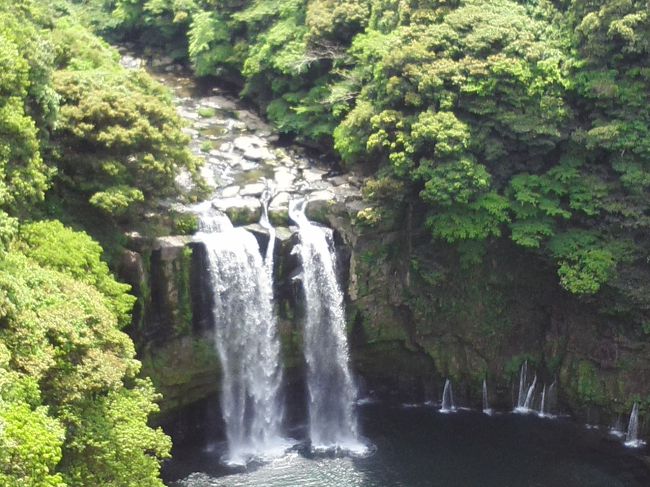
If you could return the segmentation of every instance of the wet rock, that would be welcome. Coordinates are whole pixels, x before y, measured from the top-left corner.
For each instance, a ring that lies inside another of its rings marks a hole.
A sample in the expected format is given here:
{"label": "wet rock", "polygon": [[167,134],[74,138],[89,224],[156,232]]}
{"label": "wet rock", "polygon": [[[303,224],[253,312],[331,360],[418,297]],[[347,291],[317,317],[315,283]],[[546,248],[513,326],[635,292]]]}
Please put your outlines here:
{"label": "wet rock", "polygon": [[187,236],[167,236],[165,237],[160,237],[155,239],[152,246],[154,251],[159,250],[160,252],[160,259],[163,261],[171,261],[178,258],[179,254],[181,254],[187,244],[191,241],[191,237]]}
{"label": "wet rock", "polygon": [[308,168],[310,169],[303,169],[302,174],[302,178],[306,181],[310,183],[318,181],[322,181],[322,176],[327,172],[323,170]]}
{"label": "wet rock", "polygon": [[215,200],[211,203],[214,208],[224,212],[230,219],[234,225],[243,225],[258,222],[261,215],[261,203],[257,198],[245,197],[234,197],[230,198],[224,198]]}
{"label": "wet rock", "polygon": [[161,57],[157,57],[152,60],[151,65],[154,68],[160,68],[174,64],[174,60],[171,57],[167,56],[163,56]]}
{"label": "wet rock", "polygon": [[306,204],[305,211],[306,216],[311,220],[323,223],[327,222],[327,214],[330,208],[335,202],[335,196],[333,192],[328,190],[323,190],[321,191],[317,191],[311,194]]}
{"label": "wet rock", "polygon": [[145,65],[144,60],[141,59],[128,54],[125,54],[120,60],[120,64],[127,69],[133,69],[133,70],[142,68]]}
{"label": "wet rock", "polygon": [[235,149],[243,153],[243,158],[253,161],[258,161],[274,159],[275,155],[268,149],[264,140],[255,136],[245,136],[236,137],[233,142]]}
{"label": "wet rock", "polygon": [[263,193],[267,186],[263,183],[255,183],[246,185],[240,190],[239,194],[244,197],[248,196],[259,197]]}
{"label": "wet rock", "polygon": [[274,225],[286,225],[288,221],[288,207],[291,196],[288,192],[281,192],[274,196],[269,205],[269,218]]}
{"label": "wet rock", "polygon": [[327,181],[328,182],[333,186],[337,187],[347,183],[348,181],[346,176],[336,176],[334,177],[328,178]]}
{"label": "wet rock", "polygon": [[221,196],[224,198],[230,198],[235,197],[239,195],[240,187],[238,186],[228,186],[221,191]]}
{"label": "wet rock", "polygon": [[189,137],[195,138],[199,136],[199,131],[193,128],[188,127],[184,127],[183,129],[182,127],[182,132],[186,135],[191,136]]}
{"label": "wet rock", "polygon": [[277,191],[292,191],[296,177],[295,176],[291,169],[282,166],[278,166],[274,171],[274,185]]}

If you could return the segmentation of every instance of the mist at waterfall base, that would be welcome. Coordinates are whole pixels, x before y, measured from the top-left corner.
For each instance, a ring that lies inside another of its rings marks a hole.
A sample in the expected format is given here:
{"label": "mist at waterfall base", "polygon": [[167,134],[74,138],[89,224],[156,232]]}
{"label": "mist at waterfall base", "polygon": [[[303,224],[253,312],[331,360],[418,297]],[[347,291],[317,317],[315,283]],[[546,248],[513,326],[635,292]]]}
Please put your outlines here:
{"label": "mist at waterfall base", "polygon": [[226,221],[207,213],[200,217],[200,231],[196,238],[205,244],[209,267],[209,275],[213,290],[214,305],[213,310],[215,322],[215,343],[222,366],[222,384],[221,407],[229,448],[223,458],[227,463],[245,465],[249,458],[271,458],[282,454],[290,445],[289,440],[283,438],[280,431],[283,414],[283,405],[280,396],[282,377],[280,362],[280,346],[273,307],[272,258],[272,243],[263,261],[256,239],[252,234],[241,228],[234,228]]}
{"label": "mist at waterfall base", "polygon": [[[647,487],[650,483],[650,473],[647,467],[630,449],[599,431],[589,430],[568,419],[548,420],[535,415],[505,414],[485,415],[478,411],[459,410],[453,414],[441,414],[434,406],[405,408],[395,404],[371,403],[358,407],[359,431],[377,447],[373,455],[364,457],[315,453],[304,443],[278,458],[238,468],[228,467],[219,461],[219,455],[226,447],[225,442],[211,440],[188,444],[176,449],[172,460],[164,466],[163,473],[169,486],[176,487],[426,487]],[[308,426],[306,414],[300,424],[294,425],[292,431],[307,437]]]}

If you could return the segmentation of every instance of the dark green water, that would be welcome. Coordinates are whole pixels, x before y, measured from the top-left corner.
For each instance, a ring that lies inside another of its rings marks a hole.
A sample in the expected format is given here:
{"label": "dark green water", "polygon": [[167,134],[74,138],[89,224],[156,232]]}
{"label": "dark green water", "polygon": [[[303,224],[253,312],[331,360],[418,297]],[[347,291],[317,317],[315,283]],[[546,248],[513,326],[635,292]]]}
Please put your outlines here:
{"label": "dark green water", "polygon": [[251,465],[246,469],[228,469],[219,463],[221,443],[190,447],[176,453],[173,461],[166,465],[164,472],[170,485],[181,487],[295,487],[302,486],[325,487],[439,487],[650,487],[650,469],[640,456],[645,453],[625,448],[616,440],[601,432],[587,429],[570,421],[541,419],[533,416],[507,414],[488,417],[479,413],[460,411],[454,414],[440,414],[432,408],[394,408],[381,405],[368,405],[360,408],[360,420],[364,434],[376,447],[375,454],[365,458],[313,456],[299,447],[283,457],[264,464]]}

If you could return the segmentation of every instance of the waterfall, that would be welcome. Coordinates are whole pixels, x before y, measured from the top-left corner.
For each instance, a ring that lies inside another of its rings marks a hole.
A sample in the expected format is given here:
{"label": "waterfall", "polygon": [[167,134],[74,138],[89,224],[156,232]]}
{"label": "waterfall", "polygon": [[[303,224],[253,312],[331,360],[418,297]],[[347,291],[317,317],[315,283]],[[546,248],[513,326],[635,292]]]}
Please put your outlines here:
{"label": "waterfall", "polygon": [[538,377],[535,374],[532,384],[528,387],[527,378],[527,360],[522,365],[520,372],[519,388],[517,405],[515,408],[515,412],[524,413],[530,412]]}
{"label": "waterfall", "polygon": [[293,250],[299,255],[302,266],[302,284],[305,302],[304,351],[307,367],[307,381],[309,397],[309,430],[312,448],[316,450],[341,449],[361,453],[367,448],[358,440],[357,421],[354,406],[357,396],[357,390],[350,371],[343,297],[335,272],[335,257],[331,230],[314,225],[305,216],[305,200],[296,202],[292,201],[289,208],[289,216],[299,227],[299,243]]}
{"label": "waterfall", "polygon": [[518,399],[517,403],[516,410],[523,410],[526,398],[526,393],[525,393],[527,381],[527,360],[522,365],[520,371],[519,389],[518,394]]}
{"label": "waterfall", "polygon": [[486,379],[483,380],[482,393],[483,402],[482,400],[483,408],[482,410],[484,414],[489,415],[493,414],[492,413],[492,409],[489,407],[488,396],[487,384]]}
{"label": "waterfall", "polygon": [[451,381],[447,378],[444,386],[442,400],[442,404],[440,412],[445,413],[455,412],[456,409],[453,398],[453,394]]}
{"label": "waterfall", "polygon": [[622,438],[626,436],[625,432],[623,430],[623,424],[622,419],[620,414],[618,414],[614,423],[609,430],[610,434],[619,438]]}
{"label": "waterfall", "polygon": [[268,207],[273,195],[267,188],[262,194],[260,198],[262,205],[262,214],[260,220],[260,225],[268,231],[269,235],[269,240],[266,251],[264,261],[266,270],[272,283],[273,279],[274,259],[274,254],[276,235],[276,231],[270,222],[269,218]]}
{"label": "waterfall", "polygon": [[643,446],[645,443],[638,438],[638,418],[639,410],[638,403],[635,402],[632,409],[630,416],[627,430],[625,438],[625,445],[629,447],[636,448]]}
{"label": "waterfall", "polygon": [[[260,254],[258,243],[252,234],[241,228],[233,228],[231,224],[224,224],[224,217],[216,217],[208,212],[201,212],[198,239],[206,245],[209,275],[214,298],[215,343],[222,367],[222,383],[221,406],[226,429],[228,452],[224,459],[231,464],[244,464],[252,458],[265,458],[282,454],[289,445],[281,435],[281,425],[283,414],[281,390],[280,346],[273,309],[273,290],[271,277]],[[272,265],[272,238],[266,264]]]}
{"label": "waterfall", "polygon": [[526,399],[523,407],[525,411],[529,411],[531,408],[532,401],[537,381],[537,376],[535,375],[533,381],[531,385],[528,389],[528,391],[526,395]]}
{"label": "waterfall", "polygon": [[541,417],[547,417],[545,409],[546,405],[546,384],[544,384],[543,387],[541,395],[540,406],[540,410],[539,408],[538,415]]}

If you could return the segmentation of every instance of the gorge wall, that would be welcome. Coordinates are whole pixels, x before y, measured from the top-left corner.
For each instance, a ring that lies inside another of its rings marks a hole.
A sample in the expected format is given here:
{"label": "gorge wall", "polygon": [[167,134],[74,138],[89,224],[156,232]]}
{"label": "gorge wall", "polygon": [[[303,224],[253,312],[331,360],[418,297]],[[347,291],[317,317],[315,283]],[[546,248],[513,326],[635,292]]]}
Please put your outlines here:
{"label": "gorge wall", "polygon": [[[365,206],[359,197],[327,204],[317,201],[308,207],[308,216],[335,228],[339,249],[340,276],[347,292],[348,327],[354,371],[358,374],[364,392],[382,399],[411,402],[440,399],[445,378],[452,378],[458,404],[476,407],[481,405],[481,382],[486,376],[490,385],[490,403],[509,411],[516,400],[519,368],[525,359],[536,371],[541,383],[559,382],[559,409],[590,423],[613,424],[619,415],[628,415],[632,400],[649,401],[650,351],[648,343],[598,310],[597,303],[580,303],[559,287],[553,267],[505,242],[494,243],[480,263],[464,264],[450,248],[422,246],[419,233],[408,229],[410,217],[398,211],[392,222],[384,221],[380,227],[369,227],[356,217]],[[174,414],[218,393],[220,364],[214,348],[204,246],[188,237],[130,238],[123,272],[139,291],[139,305],[132,329],[144,366],[144,373],[151,376],[162,395],[162,417],[178,417]],[[300,268],[292,252],[295,228],[278,226],[275,265],[275,290],[288,387],[299,387],[303,377],[300,295],[293,280]],[[251,222],[246,226],[259,240],[262,254],[269,240],[265,231]]]}

